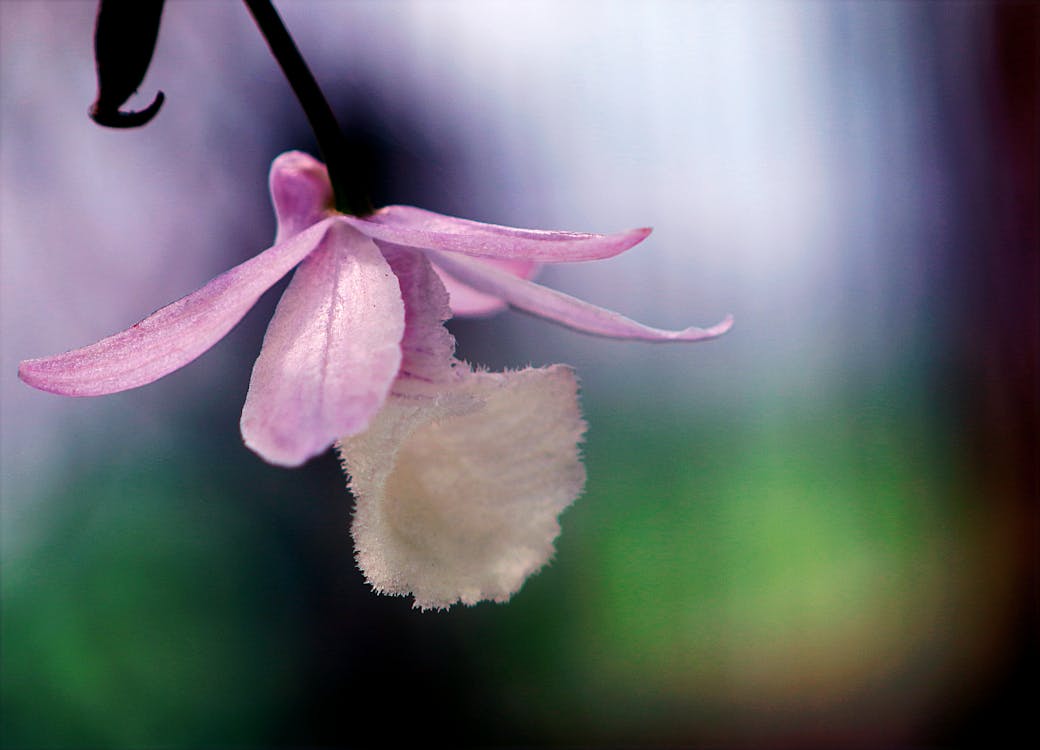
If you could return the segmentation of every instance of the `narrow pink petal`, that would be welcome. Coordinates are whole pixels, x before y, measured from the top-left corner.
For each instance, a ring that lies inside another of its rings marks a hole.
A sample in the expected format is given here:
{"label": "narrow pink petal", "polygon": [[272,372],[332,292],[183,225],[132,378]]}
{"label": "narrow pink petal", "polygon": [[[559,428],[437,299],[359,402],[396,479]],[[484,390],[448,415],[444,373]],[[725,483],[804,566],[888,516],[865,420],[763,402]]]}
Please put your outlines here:
{"label": "narrow pink petal", "polygon": [[222,338],[248,311],[262,294],[311,252],[319,243],[334,220],[330,219],[313,226],[304,232],[259,254],[215,278],[195,292],[159,310],[129,329],[86,347],[55,356],[22,361],[19,367],[19,377],[28,384],[41,390],[68,396],[96,396],[118,392],[147,384],[191,362]]}
{"label": "narrow pink petal", "polygon": [[[478,291],[462,283],[443,270],[434,266],[449,295],[452,315],[461,317],[488,315],[502,310],[508,305],[504,300]],[[529,261],[522,261],[487,258],[473,258],[474,262],[498,268],[519,278],[530,279],[537,274],[540,264]]]}
{"label": "narrow pink petal", "polygon": [[345,220],[373,239],[419,248],[448,251],[477,256],[544,262],[565,262],[595,260],[615,256],[636,245],[648,236],[651,230],[647,228],[635,229],[612,235],[518,229],[446,216],[414,207],[396,205],[383,208],[368,217],[344,216]]}
{"label": "narrow pink petal", "polygon": [[440,383],[451,377],[455,340],[442,324],[452,315],[447,292],[429,260],[421,251],[395,246],[384,245],[379,247],[397,278],[405,307],[405,331],[401,341],[402,359],[394,389],[395,393],[407,392],[416,383]]}
{"label": "narrow pink petal", "polygon": [[719,323],[709,328],[692,327],[677,331],[658,329],[643,325],[614,312],[599,307],[565,294],[516,277],[497,269],[475,263],[473,259],[434,251],[426,251],[433,262],[464,283],[482,292],[502,299],[517,308],[562,324],[576,330],[612,338],[652,341],[695,341],[713,338],[722,335],[732,326],[732,317],[728,316]]}
{"label": "narrow pink petal", "polygon": [[291,150],[276,157],[270,169],[269,184],[277,220],[276,243],[283,241],[330,215],[333,208],[333,195],[326,166],[306,153]]}
{"label": "narrow pink petal", "polygon": [[331,227],[320,247],[300,265],[275,312],[254,368],[240,423],[245,444],[270,463],[294,467],[325,450],[337,439],[362,432],[383,404],[401,365],[401,342],[405,326],[405,311],[398,280],[375,243],[349,227],[339,222]]}
{"label": "narrow pink petal", "polygon": [[463,284],[442,270],[434,266],[438,275],[449,294],[451,310],[454,317],[472,317],[487,316],[504,310],[508,305],[504,300],[477,291],[470,287]]}

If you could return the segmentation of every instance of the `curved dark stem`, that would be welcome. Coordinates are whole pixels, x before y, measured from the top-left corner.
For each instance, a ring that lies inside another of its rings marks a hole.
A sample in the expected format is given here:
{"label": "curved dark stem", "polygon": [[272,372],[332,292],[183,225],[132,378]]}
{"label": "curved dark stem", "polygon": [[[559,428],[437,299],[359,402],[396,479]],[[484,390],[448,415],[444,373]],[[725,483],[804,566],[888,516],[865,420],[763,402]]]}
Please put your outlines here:
{"label": "curved dark stem", "polygon": [[[329,172],[337,209],[342,212],[360,216],[372,214],[373,208],[363,187],[358,182],[347,180],[350,163],[348,146],[329,105],[315,79],[270,0],[244,0],[258,27],[283,71],[306,114]],[[360,174],[360,170],[355,170],[355,175]]]}
{"label": "curved dark stem", "polygon": [[139,111],[125,112],[120,109],[137,90],[146,76],[158,38],[164,0],[100,0],[96,23],[94,45],[98,82],[98,94],[88,114],[99,125],[116,128],[133,128],[146,124],[157,114],[165,98],[161,90],[148,107]]}
{"label": "curved dark stem", "polygon": [[143,110],[125,112],[118,109],[109,109],[101,107],[100,100],[92,105],[89,110],[89,115],[93,121],[100,125],[113,128],[130,128],[137,127],[147,124],[157,114],[165,99],[164,93],[160,90],[151,104]]}

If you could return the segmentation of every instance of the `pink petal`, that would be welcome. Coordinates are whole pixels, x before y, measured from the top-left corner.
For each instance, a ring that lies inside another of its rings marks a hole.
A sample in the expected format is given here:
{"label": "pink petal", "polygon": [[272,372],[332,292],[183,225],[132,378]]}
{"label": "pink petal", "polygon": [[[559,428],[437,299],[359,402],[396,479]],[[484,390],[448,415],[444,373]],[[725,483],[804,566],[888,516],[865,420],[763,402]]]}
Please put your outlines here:
{"label": "pink petal", "polygon": [[[462,283],[443,270],[434,266],[449,295],[452,314],[456,316],[480,316],[498,312],[508,305],[504,300],[478,291]],[[492,266],[523,279],[530,279],[540,270],[540,264],[529,261],[522,261],[487,258],[473,258],[475,262]]]}
{"label": "pink petal", "polygon": [[461,283],[441,269],[434,267],[449,295],[452,314],[456,317],[473,317],[486,316],[499,312],[507,307],[507,303],[503,300],[477,291]]}
{"label": "pink petal", "polygon": [[276,243],[284,241],[330,215],[333,208],[333,195],[326,166],[306,153],[291,150],[276,157],[271,166],[269,184],[277,219]]}
{"label": "pink petal", "polygon": [[412,247],[455,252],[468,255],[545,262],[565,262],[594,260],[612,257],[636,245],[648,236],[651,230],[643,228],[612,235],[518,229],[446,216],[410,206],[395,205],[383,208],[368,217],[344,216],[346,220],[364,234],[374,239]]}
{"label": "pink petal", "polygon": [[375,243],[344,224],[338,222],[331,227],[320,247],[301,264],[281,299],[267,331],[259,358],[255,364],[240,424],[245,443],[269,463],[294,467],[325,450],[337,439],[362,432],[383,404],[401,365],[401,343],[405,325],[405,309],[397,279]]}
{"label": "pink petal", "polygon": [[452,316],[447,292],[429,260],[419,251],[408,248],[384,245],[380,248],[398,280],[405,307],[405,331],[401,342],[402,360],[394,388],[395,393],[408,392],[415,383],[440,383],[451,377],[455,341],[442,323]]}
{"label": "pink petal", "polygon": [[278,244],[213,279],[199,290],[159,310],[129,329],[86,347],[55,356],[23,361],[19,367],[19,377],[28,384],[41,390],[68,396],[96,396],[118,392],[150,383],[194,360],[218,341],[244,316],[262,294],[312,251],[319,243],[332,223],[331,218],[286,241]]}
{"label": "pink petal", "polygon": [[729,330],[733,323],[731,315],[714,326],[705,329],[693,327],[678,331],[663,330],[645,326],[614,312],[596,306],[565,294],[516,277],[497,269],[476,263],[470,258],[434,251],[426,251],[433,262],[464,283],[482,292],[502,299],[515,307],[581,331],[613,338],[653,341],[696,341],[717,337]]}

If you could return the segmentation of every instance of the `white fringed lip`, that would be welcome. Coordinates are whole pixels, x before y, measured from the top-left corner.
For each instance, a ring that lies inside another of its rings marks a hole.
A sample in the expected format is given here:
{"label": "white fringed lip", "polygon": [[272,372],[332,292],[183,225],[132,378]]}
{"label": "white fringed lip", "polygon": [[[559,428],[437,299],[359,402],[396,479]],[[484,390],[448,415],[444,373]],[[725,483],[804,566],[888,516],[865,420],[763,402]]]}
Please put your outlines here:
{"label": "white fringed lip", "polygon": [[483,600],[506,601],[551,558],[560,529],[557,517],[582,491],[586,477],[578,448],[586,426],[579,412],[576,377],[570,367],[560,365],[497,374],[458,369],[456,380],[430,399],[391,396],[367,432],[343,441],[338,447],[357,502],[352,529],[358,564],[373,588],[380,593],[414,596],[414,605],[420,609],[446,608],[457,602],[471,605]]}

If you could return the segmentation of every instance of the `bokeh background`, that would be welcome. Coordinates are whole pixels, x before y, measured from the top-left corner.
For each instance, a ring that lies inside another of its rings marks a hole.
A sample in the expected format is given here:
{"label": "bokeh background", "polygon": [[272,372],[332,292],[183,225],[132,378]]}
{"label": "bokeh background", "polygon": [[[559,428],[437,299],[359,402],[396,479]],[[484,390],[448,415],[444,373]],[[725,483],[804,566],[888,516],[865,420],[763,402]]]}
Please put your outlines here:
{"label": "bokeh background", "polygon": [[711,344],[663,346],[596,340],[511,312],[487,320],[451,322],[462,358],[495,368],[564,361],[577,366],[583,382],[589,480],[584,496],[564,514],[556,558],[508,603],[420,614],[404,599],[372,595],[352,562],[351,501],[333,455],[291,472],[266,465],[241,445],[236,421],[277,288],[220,344],[195,363],[142,390],[80,401],[35,392],[16,380],[17,361],[80,346],[123,328],[268,245],[275,230],[265,180],[271,158],[290,147],[316,151],[304,117],[241,4],[169,1],[152,67],[134,108],[164,89],[168,101],[155,121],[139,131],[105,131],[85,116],[95,92],[92,46],[94,2],[0,2],[0,240],[2,244],[2,737],[8,747],[511,745],[976,746],[1036,734],[1037,639],[1038,7],[1031,3],[283,1],[280,9],[348,131],[377,205],[397,202],[509,225],[607,232],[651,224],[649,241],[617,260],[546,269],[542,281],[658,326],[708,325],[733,312],[735,329]]}

